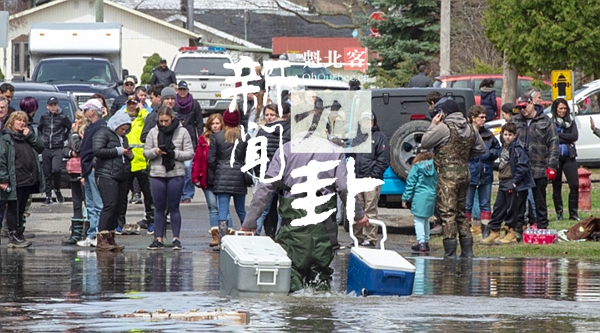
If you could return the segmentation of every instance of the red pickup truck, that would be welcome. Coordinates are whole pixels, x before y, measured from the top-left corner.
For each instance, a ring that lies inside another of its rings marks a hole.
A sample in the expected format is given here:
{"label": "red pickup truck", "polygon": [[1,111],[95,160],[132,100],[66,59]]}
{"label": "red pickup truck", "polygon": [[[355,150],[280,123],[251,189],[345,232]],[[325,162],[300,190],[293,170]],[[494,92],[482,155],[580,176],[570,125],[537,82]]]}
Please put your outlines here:
{"label": "red pickup truck", "polygon": [[[480,93],[479,86],[483,79],[493,79],[495,83],[494,87],[496,91],[497,104],[498,108],[497,113],[497,118],[500,118],[500,108],[502,104],[501,98],[502,84],[503,83],[502,74],[466,74],[462,75],[439,76],[435,78],[434,87],[453,88],[466,88],[474,90],[476,104],[480,105]],[[518,76],[517,92],[517,96],[519,96],[528,89],[532,87],[531,83],[534,79],[532,77],[522,76]],[[542,89],[542,95],[544,108],[551,105],[551,83],[544,81],[544,84],[547,85],[547,89]]]}

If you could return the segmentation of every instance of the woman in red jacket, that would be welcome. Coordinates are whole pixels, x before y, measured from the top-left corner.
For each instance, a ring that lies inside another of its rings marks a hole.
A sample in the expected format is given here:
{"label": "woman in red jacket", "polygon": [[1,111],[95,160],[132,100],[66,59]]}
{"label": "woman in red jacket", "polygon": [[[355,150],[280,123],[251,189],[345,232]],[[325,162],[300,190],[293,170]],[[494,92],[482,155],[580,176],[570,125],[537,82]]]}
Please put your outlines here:
{"label": "woman in red jacket", "polygon": [[[221,131],[223,127],[223,118],[221,114],[215,113],[210,116],[205,124],[205,131],[198,137],[198,146],[194,157],[191,178],[196,187],[202,188],[205,196],[209,212],[209,216],[211,229],[208,231],[212,236],[210,247],[218,246],[220,240],[218,228],[218,209],[217,198],[213,191],[213,187],[214,175],[208,173],[208,157],[210,145],[210,135]],[[231,219],[229,215],[227,219]]]}

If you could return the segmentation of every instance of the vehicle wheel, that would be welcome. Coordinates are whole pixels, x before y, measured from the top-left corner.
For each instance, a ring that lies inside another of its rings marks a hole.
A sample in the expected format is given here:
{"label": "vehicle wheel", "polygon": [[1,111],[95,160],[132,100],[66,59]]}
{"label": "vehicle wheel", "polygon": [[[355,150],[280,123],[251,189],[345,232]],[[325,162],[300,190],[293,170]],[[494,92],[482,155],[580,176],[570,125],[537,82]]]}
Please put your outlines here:
{"label": "vehicle wheel", "polygon": [[390,147],[391,169],[402,179],[406,179],[411,166],[412,161],[416,155],[423,135],[427,130],[431,123],[423,120],[413,120],[401,126],[393,135],[390,141]]}

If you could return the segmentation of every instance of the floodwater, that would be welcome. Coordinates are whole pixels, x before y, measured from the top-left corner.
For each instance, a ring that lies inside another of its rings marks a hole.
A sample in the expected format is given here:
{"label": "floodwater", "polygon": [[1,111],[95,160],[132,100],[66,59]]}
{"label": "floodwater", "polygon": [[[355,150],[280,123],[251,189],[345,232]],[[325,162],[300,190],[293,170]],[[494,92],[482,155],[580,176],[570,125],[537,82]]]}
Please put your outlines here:
{"label": "floodwater", "polygon": [[[234,298],[220,295],[218,271],[219,254],[212,252],[133,251],[119,254],[49,249],[2,249],[0,253],[0,332],[358,332],[600,332],[600,261],[582,261],[562,259],[497,259],[447,260],[431,257],[407,257],[416,267],[413,295],[405,297],[358,297],[345,294],[346,272],[348,252],[338,254],[333,264],[335,272],[332,292],[305,291],[289,296],[274,295]],[[245,311],[249,313],[248,322],[222,320],[188,321],[171,319],[159,320],[119,317],[139,310],[183,313],[191,311]]]}

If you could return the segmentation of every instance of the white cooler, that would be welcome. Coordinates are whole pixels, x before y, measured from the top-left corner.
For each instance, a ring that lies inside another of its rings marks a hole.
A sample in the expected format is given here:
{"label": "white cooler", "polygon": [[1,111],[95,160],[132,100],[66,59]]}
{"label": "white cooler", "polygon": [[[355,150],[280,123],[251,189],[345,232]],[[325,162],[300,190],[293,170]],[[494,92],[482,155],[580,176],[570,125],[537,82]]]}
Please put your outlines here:
{"label": "white cooler", "polygon": [[288,257],[286,251],[269,237],[265,236],[234,236],[230,235],[222,238],[222,243],[219,266],[219,273],[221,294],[235,296],[253,295],[259,293],[276,293],[285,294],[289,292],[291,273],[291,261]]}

